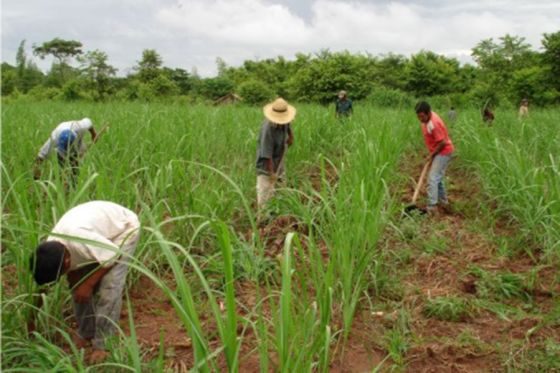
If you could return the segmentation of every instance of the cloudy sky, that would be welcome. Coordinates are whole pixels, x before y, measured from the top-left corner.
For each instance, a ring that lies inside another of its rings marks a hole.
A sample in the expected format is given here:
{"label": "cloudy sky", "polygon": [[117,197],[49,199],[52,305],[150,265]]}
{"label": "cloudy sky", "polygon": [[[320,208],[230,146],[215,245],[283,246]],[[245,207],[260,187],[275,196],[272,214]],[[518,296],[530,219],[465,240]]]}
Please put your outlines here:
{"label": "cloudy sky", "polygon": [[[470,49],[482,39],[510,34],[524,36],[535,49],[539,49],[542,33],[560,31],[560,0],[504,0],[484,1],[404,0],[398,1],[372,0],[113,0],[2,0],[2,60],[14,64],[16,49],[23,38],[27,40],[28,56],[32,46],[57,37],[82,41],[85,50],[99,49],[108,53],[110,63],[119,69],[119,75],[124,75],[137,63],[143,49],[154,48],[162,55],[165,66],[185,68],[190,71],[194,66],[203,77],[216,74],[216,57],[222,57],[228,65],[238,65],[246,59],[264,59],[282,55],[291,59],[298,52],[313,53],[325,48],[335,51],[345,50],[378,54],[392,52],[408,55],[424,49],[459,58],[463,62],[470,62]],[[37,61],[42,69],[49,68],[51,60]]]}

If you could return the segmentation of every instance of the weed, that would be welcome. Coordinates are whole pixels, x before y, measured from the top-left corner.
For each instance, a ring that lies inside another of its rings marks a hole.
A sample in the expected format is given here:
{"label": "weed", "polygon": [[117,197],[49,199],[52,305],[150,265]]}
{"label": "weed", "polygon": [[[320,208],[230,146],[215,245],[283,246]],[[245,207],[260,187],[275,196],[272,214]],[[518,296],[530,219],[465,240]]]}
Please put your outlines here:
{"label": "weed", "polygon": [[428,299],[423,309],[424,316],[446,321],[463,321],[472,316],[473,309],[472,308],[467,301],[462,298],[452,297],[437,297],[432,299]]}

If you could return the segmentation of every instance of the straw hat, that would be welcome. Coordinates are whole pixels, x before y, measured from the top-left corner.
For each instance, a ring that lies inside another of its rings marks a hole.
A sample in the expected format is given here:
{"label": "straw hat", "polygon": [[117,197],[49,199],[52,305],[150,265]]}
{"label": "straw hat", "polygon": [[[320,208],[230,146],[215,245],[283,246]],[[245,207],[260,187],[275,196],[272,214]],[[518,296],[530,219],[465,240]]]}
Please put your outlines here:
{"label": "straw hat", "polygon": [[273,123],[281,125],[285,125],[291,122],[295,117],[296,113],[296,109],[292,106],[287,103],[283,98],[278,98],[271,103],[264,106],[263,111],[266,118]]}
{"label": "straw hat", "polygon": [[347,92],[345,90],[341,90],[338,94],[338,97],[341,99],[347,96]]}

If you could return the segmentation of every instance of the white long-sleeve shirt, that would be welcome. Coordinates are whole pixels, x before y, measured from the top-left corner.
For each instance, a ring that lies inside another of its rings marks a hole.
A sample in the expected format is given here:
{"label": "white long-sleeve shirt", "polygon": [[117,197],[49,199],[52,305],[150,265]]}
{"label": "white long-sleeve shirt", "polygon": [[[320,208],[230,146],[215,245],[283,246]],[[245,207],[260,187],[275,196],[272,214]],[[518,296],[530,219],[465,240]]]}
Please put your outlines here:
{"label": "white long-sleeve shirt", "polygon": [[52,132],[48,140],[44,144],[41,148],[38,154],[38,158],[45,160],[56,146],[59,137],[61,133],[65,130],[71,130],[76,133],[77,137],[77,145],[81,152],[85,150],[83,148],[82,139],[85,133],[89,131],[93,126],[92,122],[89,118],[85,118],[77,121],[72,121],[64,122],[60,123]]}
{"label": "white long-sleeve shirt", "polygon": [[[49,236],[46,240],[62,242],[70,253],[71,262],[69,270],[74,270],[84,265],[96,262],[105,267],[111,266],[119,256],[118,250],[126,250],[129,246],[125,245],[139,235],[138,231],[140,227],[140,223],[136,214],[128,209],[115,203],[106,201],[91,201],[74,207],[65,213],[53,228],[52,233],[69,236],[73,238],[63,238],[55,236]],[[83,242],[83,240],[95,241],[97,243]]]}

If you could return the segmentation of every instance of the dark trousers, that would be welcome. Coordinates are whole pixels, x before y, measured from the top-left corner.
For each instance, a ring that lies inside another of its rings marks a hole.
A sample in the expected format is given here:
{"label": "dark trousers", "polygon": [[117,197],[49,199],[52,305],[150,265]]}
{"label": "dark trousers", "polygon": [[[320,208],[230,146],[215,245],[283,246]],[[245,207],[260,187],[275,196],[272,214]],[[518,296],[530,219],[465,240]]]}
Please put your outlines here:
{"label": "dark trousers", "polygon": [[59,165],[63,171],[65,177],[68,171],[70,174],[70,184],[74,187],[76,187],[79,174],[79,159],[77,151],[72,151],[64,154],[57,153],[57,157]]}

